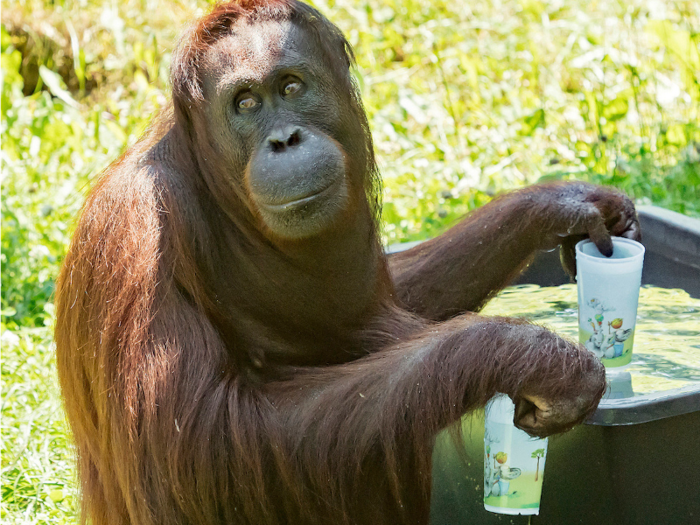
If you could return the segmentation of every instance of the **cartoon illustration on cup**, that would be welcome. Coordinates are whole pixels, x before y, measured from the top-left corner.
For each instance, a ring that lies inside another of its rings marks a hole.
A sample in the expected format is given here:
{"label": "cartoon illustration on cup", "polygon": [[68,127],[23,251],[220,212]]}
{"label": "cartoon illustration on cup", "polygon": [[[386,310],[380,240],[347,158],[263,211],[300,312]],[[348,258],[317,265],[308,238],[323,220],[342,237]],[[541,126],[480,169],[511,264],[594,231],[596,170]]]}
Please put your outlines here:
{"label": "cartoon illustration on cup", "polygon": [[507,496],[509,491],[510,481],[519,477],[522,472],[520,468],[512,468],[507,465],[508,454],[504,452],[500,451],[493,456],[493,469],[489,468],[490,478],[487,482],[485,479],[485,485],[489,487],[489,495],[498,496]]}
{"label": "cartoon illustration on cup", "polygon": [[513,425],[514,404],[507,396],[498,396],[489,403],[486,412],[484,442],[484,506],[487,511],[505,514],[538,514],[541,495],[547,440],[533,438]]}
{"label": "cartoon illustration on cup", "polygon": [[[596,298],[592,298],[589,302],[587,306],[593,310],[593,315],[587,318],[587,323],[592,327],[592,332],[584,344],[587,349],[592,352],[599,358],[611,359],[622,356],[626,351],[624,343],[633,335],[634,328],[623,328],[624,322],[624,318],[615,316],[615,308],[606,306],[603,302]],[[612,320],[606,320],[612,318]]]}

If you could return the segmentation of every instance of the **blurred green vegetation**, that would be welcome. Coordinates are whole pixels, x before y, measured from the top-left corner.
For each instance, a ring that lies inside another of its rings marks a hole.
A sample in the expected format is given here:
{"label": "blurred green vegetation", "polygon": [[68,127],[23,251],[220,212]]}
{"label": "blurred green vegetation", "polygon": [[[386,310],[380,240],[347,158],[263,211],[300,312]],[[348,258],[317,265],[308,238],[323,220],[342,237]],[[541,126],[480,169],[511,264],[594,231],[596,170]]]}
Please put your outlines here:
{"label": "blurred green vegetation", "polygon": [[[404,0],[319,0],[313,3],[348,35],[358,57],[356,72],[372,127],[380,165],[385,181],[384,234],[388,243],[425,238],[439,233],[469,210],[488,201],[494,193],[542,180],[576,178],[621,187],[641,203],[653,203],[691,215],[700,215],[700,3],[693,0],[560,1],[506,0],[460,2]],[[53,320],[52,296],[55,276],[84,196],[97,174],[139,137],[156,110],[167,104],[169,55],[184,24],[207,9],[207,2],[146,0],[103,2],[92,0],[7,0],[2,13],[2,404],[2,520],[14,523],[60,523],[76,521],[76,491],[70,451],[56,386],[50,330]]]}

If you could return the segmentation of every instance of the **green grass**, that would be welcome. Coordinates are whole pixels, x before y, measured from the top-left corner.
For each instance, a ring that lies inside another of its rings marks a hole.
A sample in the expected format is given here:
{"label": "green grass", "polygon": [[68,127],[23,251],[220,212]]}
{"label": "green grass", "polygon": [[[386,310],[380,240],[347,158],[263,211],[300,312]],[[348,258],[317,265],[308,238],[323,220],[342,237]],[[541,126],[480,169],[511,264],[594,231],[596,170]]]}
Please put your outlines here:
{"label": "green grass", "polygon": [[76,522],[77,496],[72,451],[68,430],[64,419],[54,370],[55,366],[50,331],[46,328],[22,328],[13,330],[3,329],[2,345],[3,351],[2,376],[2,510],[0,517],[1,523],[72,523]]}
{"label": "green grass", "polygon": [[[357,74],[372,127],[380,166],[385,179],[384,236],[391,243],[434,236],[471,209],[488,201],[494,193],[541,180],[578,178],[621,187],[642,203],[654,203],[695,216],[700,213],[700,4],[692,0],[564,1],[509,0],[460,2],[403,0],[319,0],[314,4],[348,35],[358,54]],[[208,6],[192,0],[129,0],[124,2],[9,0],[3,4],[2,35],[2,391],[2,521],[10,523],[57,523],[76,520],[76,494],[70,447],[58,399],[50,335],[54,281],[70,235],[74,219],[93,178],[141,134],[154,112],[167,103],[169,55],[183,24]]]}

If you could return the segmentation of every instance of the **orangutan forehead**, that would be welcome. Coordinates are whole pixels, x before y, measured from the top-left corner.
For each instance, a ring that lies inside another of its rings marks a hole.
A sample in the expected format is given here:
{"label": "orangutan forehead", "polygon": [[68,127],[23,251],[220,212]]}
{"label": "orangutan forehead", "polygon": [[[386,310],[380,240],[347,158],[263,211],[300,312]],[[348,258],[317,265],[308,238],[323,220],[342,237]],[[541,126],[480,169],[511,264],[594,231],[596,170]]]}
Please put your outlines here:
{"label": "orangutan forehead", "polygon": [[217,91],[242,79],[258,82],[263,82],[266,77],[281,67],[304,66],[308,60],[318,53],[315,49],[315,42],[304,31],[289,21],[279,22],[273,21],[250,23],[243,20],[234,25],[232,34],[216,42],[206,53],[203,68],[205,83],[214,86]]}

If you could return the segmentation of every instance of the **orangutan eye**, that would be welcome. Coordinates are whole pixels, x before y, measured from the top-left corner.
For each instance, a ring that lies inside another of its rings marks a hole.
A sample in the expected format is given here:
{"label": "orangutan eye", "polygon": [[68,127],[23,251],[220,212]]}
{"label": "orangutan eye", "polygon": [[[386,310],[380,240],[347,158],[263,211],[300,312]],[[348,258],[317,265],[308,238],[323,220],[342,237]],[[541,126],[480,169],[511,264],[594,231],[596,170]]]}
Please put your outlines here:
{"label": "orangutan eye", "polygon": [[236,102],[236,106],[239,112],[249,112],[257,109],[260,104],[259,99],[255,97],[252,93],[248,92],[238,95]]}
{"label": "orangutan eye", "polygon": [[298,79],[294,78],[295,79],[290,79],[286,81],[283,85],[282,90],[282,96],[288,96],[293,95],[301,91],[303,86],[302,82]]}

